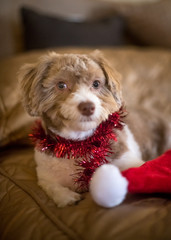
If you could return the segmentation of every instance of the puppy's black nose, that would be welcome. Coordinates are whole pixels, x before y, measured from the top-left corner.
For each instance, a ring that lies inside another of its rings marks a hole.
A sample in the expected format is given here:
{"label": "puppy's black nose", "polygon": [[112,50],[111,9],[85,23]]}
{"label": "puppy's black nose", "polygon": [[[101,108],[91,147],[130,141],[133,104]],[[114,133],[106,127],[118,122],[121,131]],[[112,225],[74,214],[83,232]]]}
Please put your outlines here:
{"label": "puppy's black nose", "polygon": [[95,109],[95,106],[93,102],[88,101],[86,102],[81,102],[78,106],[78,108],[82,115],[89,116],[93,114]]}

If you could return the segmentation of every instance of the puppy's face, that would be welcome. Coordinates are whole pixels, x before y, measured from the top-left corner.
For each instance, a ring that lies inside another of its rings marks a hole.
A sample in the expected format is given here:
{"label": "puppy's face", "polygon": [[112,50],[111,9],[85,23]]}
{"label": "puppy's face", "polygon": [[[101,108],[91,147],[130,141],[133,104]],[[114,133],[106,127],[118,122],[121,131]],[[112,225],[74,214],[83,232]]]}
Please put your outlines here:
{"label": "puppy's face", "polygon": [[85,136],[87,132],[90,134],[101,122],[107,119],[109,114],[118,110],[121,105],[121,93],[119,81],[119,74],[111,69],[102,57],[94,55],[85,55],[67,54],[61,55],[54,53],[48,55],[41,58],[39,62],[35,64],[27,64],[21,69],[20,76],[20,83],[23,96],[23,102],[29,114],[34,116],[38,116],[42,118],[46,129],[65,137],[70,138],[78,138],[77,133],[83,133],[78,137]]}

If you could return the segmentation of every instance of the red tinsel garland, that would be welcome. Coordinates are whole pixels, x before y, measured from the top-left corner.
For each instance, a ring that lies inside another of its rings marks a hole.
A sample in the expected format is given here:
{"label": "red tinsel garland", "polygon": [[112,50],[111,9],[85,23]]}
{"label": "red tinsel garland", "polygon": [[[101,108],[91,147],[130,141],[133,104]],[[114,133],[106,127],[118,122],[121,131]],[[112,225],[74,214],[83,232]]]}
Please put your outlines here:
{"label": "red tinsel garland", "polygon": [[57,135],[55,137],[50,135],[46,134],[41,124],[41,121],[36,121],[36,124],[33,130],[32,134],[29,134],[35,145],[37,150],[50,154],[59,158],[66,158],[71,159],[69,158],[75,159],[75,163],[78,168],[77,173],[73,175],[75,183],[77,183],[79,191],[84,191],[88,190],[89,182],[93,174],[97,167],[101,166],[103,164],[108,162],[106,158],[111,151],[110,144],[111,140],[117,141],[117,138],[114,129],[123,129],[123,123],[122,119],[125,115],[126,112],[121,108],[119,111],[109,115],[108,119],[100,124],[95,131],[93,135],[88,138],[84,140],[76,141],[68,139],[63,138]]}

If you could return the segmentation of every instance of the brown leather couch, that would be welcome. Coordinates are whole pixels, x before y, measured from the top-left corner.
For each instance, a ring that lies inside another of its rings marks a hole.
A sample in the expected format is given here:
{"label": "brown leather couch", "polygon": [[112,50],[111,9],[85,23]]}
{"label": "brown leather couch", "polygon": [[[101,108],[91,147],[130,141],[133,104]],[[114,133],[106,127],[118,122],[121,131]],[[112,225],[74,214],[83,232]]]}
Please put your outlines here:
{"label": "brown leather couch", "polygon": [[[46,50],[41,51],[34,51],[7,58],[0,61],[0,90],[1,94],[0,103],[0,239],[5,240],[51,240],[55,239],[63,240],[67,239],[82,240],[127,240],[131,239],[144,240],[171,240],[171,203],[170,194],[166,195],[162,194],[128,194],[124,202],[120,205],[111,209],[107,209],[100,207],[94,203],[89,193],[82,194],[85,198],[76,205],[70,206],[63,208],[57,208],[53,202],[37,184],[34,159],[33,155],[34,151],[32,146],[28,143],[27,136],[33,121],[25,112],[21,104],[21,98],[17,86],[17,73],[20,66],[26,62],[34,62],[38,57],[46,52]],[[157,111],[170,122],[171,118],[171,51],[167,49],[151,48],[121,47],[123,48],[100,48],[104,55],[111,63],[122,75],[123,93],[128,109],[139,107],[144,107],[153,111]],[[77,52],[86,53],[91,51],[91,49],[76,49],[71,48],[63,49],[54,49],[58,52]]]}

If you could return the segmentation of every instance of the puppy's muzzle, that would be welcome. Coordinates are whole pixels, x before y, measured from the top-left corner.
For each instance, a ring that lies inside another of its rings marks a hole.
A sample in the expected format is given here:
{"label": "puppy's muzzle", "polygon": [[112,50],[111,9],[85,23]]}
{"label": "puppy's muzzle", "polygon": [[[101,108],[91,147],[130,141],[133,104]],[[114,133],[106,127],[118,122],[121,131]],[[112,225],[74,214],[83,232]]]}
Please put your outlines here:
{"label": "puppy's muzzle", "polygon": [[78,106],[78,110],[82,113],[81,114],[85,116],[90,116],[94,113],[95,109],[95,104],[93,102],[89,101],[85,102],[81,102]]}

